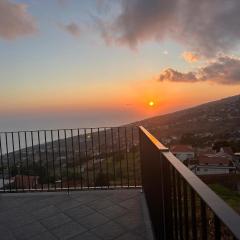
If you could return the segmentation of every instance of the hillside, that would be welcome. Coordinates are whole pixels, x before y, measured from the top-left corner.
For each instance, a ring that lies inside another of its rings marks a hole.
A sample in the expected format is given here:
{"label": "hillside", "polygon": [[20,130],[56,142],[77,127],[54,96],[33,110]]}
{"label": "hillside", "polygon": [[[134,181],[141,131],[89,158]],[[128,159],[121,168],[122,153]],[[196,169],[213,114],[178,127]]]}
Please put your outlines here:
{"label": "hillside", "polygon": [[216,140],[240,140],[240,95],[226,98],[220,100],[207,103],[191,108],[169,114],[158,116],[133,123],[133,125],[141,125],[145,127],[149,130],[165,143],[170,143],[173,141],[179,141],[185,137],[192,137],[200,139],[206,139],[207,141]]}

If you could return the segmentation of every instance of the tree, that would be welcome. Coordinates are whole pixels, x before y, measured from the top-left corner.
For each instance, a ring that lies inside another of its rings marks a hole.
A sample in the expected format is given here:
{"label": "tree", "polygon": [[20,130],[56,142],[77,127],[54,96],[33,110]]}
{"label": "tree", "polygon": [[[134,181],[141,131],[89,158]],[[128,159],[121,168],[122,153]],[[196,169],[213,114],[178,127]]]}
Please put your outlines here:
{"label": "tree", "polygon": [[212,149],[217,151],[218,153],[222,147],[229,147],[230,146],[229,142],[225,141],[217,141],[215,142],[214,143]]}

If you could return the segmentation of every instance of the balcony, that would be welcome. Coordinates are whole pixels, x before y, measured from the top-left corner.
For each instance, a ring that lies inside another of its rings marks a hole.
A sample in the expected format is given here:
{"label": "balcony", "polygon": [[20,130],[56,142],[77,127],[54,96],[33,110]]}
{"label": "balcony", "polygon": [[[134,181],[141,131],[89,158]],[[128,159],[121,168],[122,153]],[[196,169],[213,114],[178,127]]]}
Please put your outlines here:
{"label": "balcony", "polygon": [[0,133],[0,155],[1,183],[0,218],[2,239],[127,239],[240,239],[239,223],[240,217],[206,185],[184,165],[164,146],[145,129],[132,126],[130,127],[108,128],[42,130]]}

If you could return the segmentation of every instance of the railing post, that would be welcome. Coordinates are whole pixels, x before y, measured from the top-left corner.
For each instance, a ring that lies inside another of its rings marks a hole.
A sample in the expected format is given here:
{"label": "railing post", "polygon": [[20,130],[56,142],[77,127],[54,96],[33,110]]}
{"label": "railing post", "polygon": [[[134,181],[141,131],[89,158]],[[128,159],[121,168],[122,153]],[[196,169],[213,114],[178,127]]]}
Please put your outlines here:
{"label": "railing post", "polygon": [[[148,208],[151,219],[153,231],[154,231],[155,239],[164,239],[164,232],[163,210],[162,206],[163,204],[163,199],[161,187],[161,183],[160,178],[161,178],[160,169],[159,152],[156,148],[151,149],[152,147],[149,141],[141,130],[139,131],[140,151],[140,158],[141,164],[142,182],[143,190],[145,194],[146,201],[149,208]],[[156,188],[156,184],[158,184],[159,188]]]}
{"label": "railing post", "polygon": [[[168,149],[164,147],[161,149],[155,147],[140,129],[139,131],[140,151],[140,156],[142,172],[142,184],[145,195],[149,208],[149,212],[152,220],[152,224],[156,239],[173,239],[172,216],[172,202],[171,189],[172,185],[170,175],[170,167],[162,153],[168,151]],[[155,187],[157,183],[158,188]]]}

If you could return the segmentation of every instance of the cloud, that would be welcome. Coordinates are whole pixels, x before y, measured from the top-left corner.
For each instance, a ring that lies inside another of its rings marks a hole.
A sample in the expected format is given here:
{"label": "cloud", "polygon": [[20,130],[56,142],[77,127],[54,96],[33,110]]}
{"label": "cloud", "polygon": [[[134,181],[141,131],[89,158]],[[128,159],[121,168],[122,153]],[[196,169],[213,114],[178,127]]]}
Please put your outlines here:
{"label": "cloud", "polygon": [[218,52],[229,51],[239,46],[240,30],[240,13],[239,15],[240,4],[240,0],[203,0],[199,1],[187,0],[126,0],[122,0],[120,5],[121,9],[120,13],[111,22],[110,27],[106,30],[115,43],[135,48],[142,43],[146,41],[153,40],[161,41],[167,38],[170,38],[184,45],[194,52],[206,57],[214,57]]}
{"label": "cloud", "polygon": [[81,32],[80,29],[80,27],[75,23],[74,22],[64,25],[61,24],[60,27],[66,32],[75,37],[79,37]]}
{"label": "cloud", "polygon": [[199,61],[200,57],[199,55],[193,52],[183,52],[182,55],[183,59],[187,62],[191,63]]}
{"label": "cloud", "polygon": [[2,38],[6,40],[13,40],[19,37],[36,33],[37,29],[36,24],[33,18],[27,11],[27,5],[20,3],[14,3],[13,1],[7,0],[1,0],[0,3],[0,38]]}
{"label": "cloud", "polygon": [[166,81],[183,82],[195,82],[199,80],[195,77],[195,73],[191,72],[186,73],[182,73],[178,71],[174,70],[170,68],[167,69],[161,72],[158,80],[161,81]]}
{"label": "cloud", "polygon": [[226,56],[220,56],[222,57],[218,57],[216,61],[211,62],[207,65],[196,70],[197,71],[192,71],[185,73],[180,72],[172,69],[170,68],[165,70],[161,72],[158,80],[161,81],[185,82],[195,82],[208,81],[217,83],[222,84],[240,84],[240,59]]}

